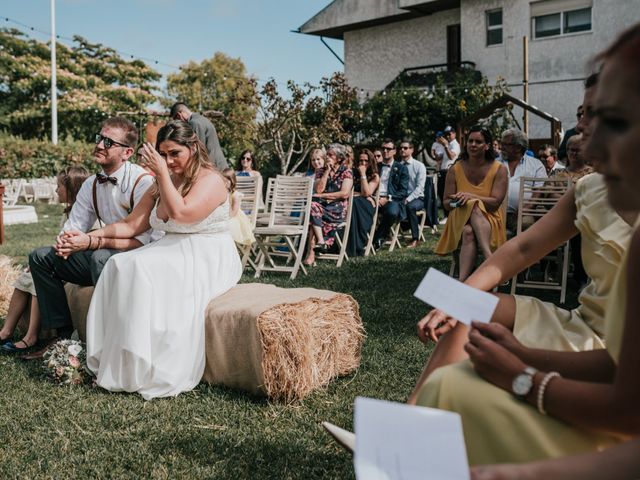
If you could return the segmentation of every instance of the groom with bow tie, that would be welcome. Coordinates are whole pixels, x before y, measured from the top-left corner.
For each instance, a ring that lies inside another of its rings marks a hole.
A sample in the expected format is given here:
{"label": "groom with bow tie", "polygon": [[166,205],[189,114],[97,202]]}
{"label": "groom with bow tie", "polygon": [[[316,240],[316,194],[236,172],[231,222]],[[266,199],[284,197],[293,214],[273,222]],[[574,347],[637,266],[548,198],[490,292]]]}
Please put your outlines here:
{"label": "groom with bow tie", "polygon": [[[152,240],[152,229],[133,239],[87,238],[65,236],[65,232],[74,230],[87,233],[97,223],[101,226],[118,222],[127,216],[153,182],[152,177],[141,167],[129,162],[138,141],[138,131],[133,123],[120,117],[106,119],[95,138],[94,159],[103,171],[90,177],[83,183],[68,217],[53,247],[44,247],[34,250],[29,256],[29,264],[34,283],[41,315],[41,329],[57,329],[58,337],[69,338],[73,330],[69,309],[64,288],[64,281],[88,287],[95,285],[106,262],[112,255],[144,245]],[[88,242],[87,246],[73,244],[81,241]],[[73,245],[73,253],[69,253],[69,245]]]}

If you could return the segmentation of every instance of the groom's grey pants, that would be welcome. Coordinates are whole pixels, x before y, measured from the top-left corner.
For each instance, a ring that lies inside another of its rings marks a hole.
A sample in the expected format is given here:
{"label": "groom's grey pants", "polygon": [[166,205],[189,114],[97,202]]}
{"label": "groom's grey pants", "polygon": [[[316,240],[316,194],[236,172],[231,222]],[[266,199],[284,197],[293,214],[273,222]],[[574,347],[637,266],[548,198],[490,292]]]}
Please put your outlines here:
{"label": "groom's grey pants", "polygon": [[33,251],[29,256],[29,265],[35,288],[41,316],[41,329],[57,329],[72,326],[72,322],[63,282],[68,282],[84,286],[94,286],[98,279],[108,259],[113,255],[122,251],[120,250],[104,249],[79,252],[70,255],[66,260],[56,255],[53,247],[43,247]]}

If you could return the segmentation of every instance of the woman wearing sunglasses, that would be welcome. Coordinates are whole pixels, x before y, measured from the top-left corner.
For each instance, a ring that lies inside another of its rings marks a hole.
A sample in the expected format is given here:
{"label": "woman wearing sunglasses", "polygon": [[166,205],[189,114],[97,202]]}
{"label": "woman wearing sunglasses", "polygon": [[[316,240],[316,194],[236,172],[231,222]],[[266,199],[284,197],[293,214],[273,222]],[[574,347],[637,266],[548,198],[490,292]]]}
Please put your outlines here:
{"label": "woman wearing sunglasses", "polygon": [[238,159],[236,167],[236,176],[261,176],[260,172],[257,169],[257,163],[254,158],[253,152],[248,149],[242,152]]}

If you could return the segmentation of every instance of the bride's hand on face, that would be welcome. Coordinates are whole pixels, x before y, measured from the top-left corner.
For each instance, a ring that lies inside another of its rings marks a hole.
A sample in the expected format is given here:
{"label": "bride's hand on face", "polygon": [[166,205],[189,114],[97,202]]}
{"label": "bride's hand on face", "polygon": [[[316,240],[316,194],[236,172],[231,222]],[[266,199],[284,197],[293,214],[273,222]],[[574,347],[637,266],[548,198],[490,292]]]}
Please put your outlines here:
{"label": "bride's hand on face", "polygon": [[142,158],[142,162],[141,165],[150,169],[157,177],[164,176],[169,176],[169,170],[165,160],[158,152],[151,143],[147,142],[138,150]]}

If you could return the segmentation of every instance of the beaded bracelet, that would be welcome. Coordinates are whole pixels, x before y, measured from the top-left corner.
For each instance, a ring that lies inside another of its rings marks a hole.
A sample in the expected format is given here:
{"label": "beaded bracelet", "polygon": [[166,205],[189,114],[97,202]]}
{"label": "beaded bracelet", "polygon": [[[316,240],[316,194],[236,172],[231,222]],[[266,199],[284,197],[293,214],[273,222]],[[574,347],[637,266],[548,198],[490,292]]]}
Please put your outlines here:
{"label": "beaded bracelet", "polygon": [[544,396],[546,388],[551,379],[557,377],[562,376],[557,372],[548,372],[543,378],[538,388],[537,397],[537,409],[541,414],[546,415],[546,412],[544,408]]}

